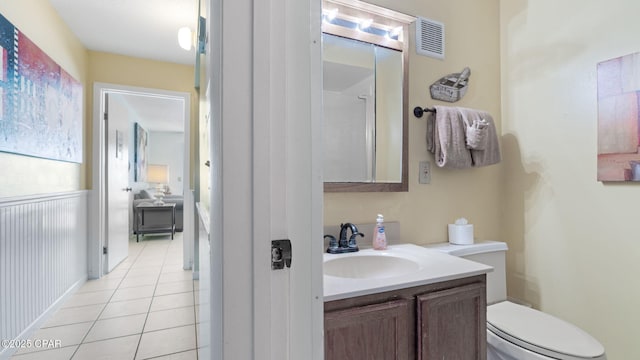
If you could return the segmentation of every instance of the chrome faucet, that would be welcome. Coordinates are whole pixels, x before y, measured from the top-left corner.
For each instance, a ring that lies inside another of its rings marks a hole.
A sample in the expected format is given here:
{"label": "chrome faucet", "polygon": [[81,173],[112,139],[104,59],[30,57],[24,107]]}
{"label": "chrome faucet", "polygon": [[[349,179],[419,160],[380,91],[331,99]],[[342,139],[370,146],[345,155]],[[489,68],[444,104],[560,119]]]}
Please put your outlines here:
{"label": "chrome faucet", "polygon": [[[359,251],[356,240],[358,236],[364,237],[364,234],[360,233],[355,225],[351,223],[344,223],[346,224],[341,224],[341,228],[339,238],[337,241],[332,235],[327,235],[323,236],[330,239],[329,243],[329,247],[327,249],[327,253],[337,254],[342,253],[355,252]],[[352,234],[347,239],[347,234],[350,229]]]}

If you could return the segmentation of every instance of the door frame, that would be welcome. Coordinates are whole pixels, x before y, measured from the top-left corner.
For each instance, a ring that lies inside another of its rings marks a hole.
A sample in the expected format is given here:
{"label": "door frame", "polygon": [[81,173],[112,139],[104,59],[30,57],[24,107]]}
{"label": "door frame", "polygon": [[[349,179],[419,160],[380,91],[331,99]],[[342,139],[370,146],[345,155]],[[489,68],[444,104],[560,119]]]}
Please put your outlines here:
{"label": "door frame", "polygon": [[88,255],[88,278],[97,279],[104,275],[105,258],[102,250],[106,240],[106,202],[105,155],[105,124],[103,118],[105,93],[112,93],[130,95],[141,95],[184,100],[184,114],[183,118],[184,134],[184,162],[185,166],[183,172],[183,217],[183,266],[185,270],[192,268],[193,260],[193,211],[189,210],[194,208],[190,186],[191,181],[190,140],[191,122],[190,115],[191,97],[190,93],[115,84],[96,82],[93,87],[92,176],[92,190],[90,200],[89,226]]}

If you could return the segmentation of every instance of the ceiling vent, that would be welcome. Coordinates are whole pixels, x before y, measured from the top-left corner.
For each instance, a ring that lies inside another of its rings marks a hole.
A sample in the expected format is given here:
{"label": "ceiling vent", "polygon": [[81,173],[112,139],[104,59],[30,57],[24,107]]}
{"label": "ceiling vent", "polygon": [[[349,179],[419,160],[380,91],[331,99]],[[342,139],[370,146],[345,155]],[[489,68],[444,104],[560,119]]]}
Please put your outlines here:
{"label": "ceiling vent", "polygon": [[416,50],[418,54],[436,58],[439,59],[444,59],[445,53],[445,29],[443,23],[429,19],[418,17],[416,23]]}

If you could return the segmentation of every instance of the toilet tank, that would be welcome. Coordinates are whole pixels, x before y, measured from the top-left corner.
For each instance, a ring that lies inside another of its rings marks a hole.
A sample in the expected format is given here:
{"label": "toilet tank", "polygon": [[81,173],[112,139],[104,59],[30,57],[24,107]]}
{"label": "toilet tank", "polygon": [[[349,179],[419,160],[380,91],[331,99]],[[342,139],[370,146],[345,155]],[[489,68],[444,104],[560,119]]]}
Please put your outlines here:
{"label": "toilet tank", "polygon": [[493,271],[487,274],[487,304],[491,304],[503,301],[507,299],[506,290],[506,268],[505,259],[508,248],[506,243],[494,241],[482,241],[467,245],[456,245],[448,243],[439,243],[426,245],[425,247],[443,252],[487,265],[493,267]]}

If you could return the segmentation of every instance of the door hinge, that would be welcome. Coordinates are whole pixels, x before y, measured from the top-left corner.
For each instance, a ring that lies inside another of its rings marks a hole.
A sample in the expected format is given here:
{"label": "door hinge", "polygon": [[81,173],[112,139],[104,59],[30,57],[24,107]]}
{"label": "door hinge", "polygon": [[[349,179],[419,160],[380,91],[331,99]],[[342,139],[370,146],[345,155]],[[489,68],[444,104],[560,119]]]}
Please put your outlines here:
{"label": "door hinge", "polygon": [[103,247],[103,254],[107,254],[108,252],[107,247]]}
{"label": "door hinge", "polygon": [[292,252],[291,241],[288,239],[284,239],[282,240],[272,240],[271,253],[271,264],[272,270],[284,269],[285,264],[287,268],[291,268],[292,256]]}

